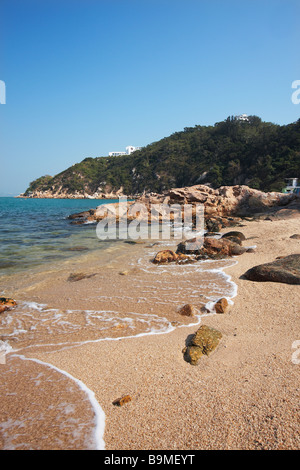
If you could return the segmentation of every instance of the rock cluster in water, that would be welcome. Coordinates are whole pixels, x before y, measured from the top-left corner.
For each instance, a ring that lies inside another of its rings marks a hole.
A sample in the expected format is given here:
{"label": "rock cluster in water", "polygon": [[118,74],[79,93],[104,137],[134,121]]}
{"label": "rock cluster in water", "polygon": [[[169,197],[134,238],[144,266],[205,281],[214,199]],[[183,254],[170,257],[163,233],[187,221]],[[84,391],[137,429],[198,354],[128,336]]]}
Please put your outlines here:
{"label": "rock cluster in water", "polygon": [[218,239],[213,237],[195,238],[182,241],[177,246],[176,252],[172,250],[163,250],[158,252],[155,256],[152,261],[155,264],[172,263],[170,262],[183,263],[194,262],[199,260],[212,259],[219,259],[236,256],[240,255],[248,251],[248,247],[243,247],[242,243],[245,238],[241,232],[233,231],[224,234],[221,238]]}

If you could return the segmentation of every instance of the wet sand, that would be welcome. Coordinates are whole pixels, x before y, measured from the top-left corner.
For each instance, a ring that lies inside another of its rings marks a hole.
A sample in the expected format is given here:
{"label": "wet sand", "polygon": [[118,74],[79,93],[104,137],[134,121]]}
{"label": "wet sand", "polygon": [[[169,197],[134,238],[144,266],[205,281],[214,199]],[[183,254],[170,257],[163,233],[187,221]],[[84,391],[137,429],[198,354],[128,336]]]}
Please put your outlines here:
{"label": "wet sand", "polygon": [[[196,279],[191,271],[179,278],[166,273],[159,282],[157,274],[140,272],[140,279],[146,276],[151,289],[142,295],[138,284],[140,265],[135,265],[141,253],[158,251],[157,247],[148,248],[144,245],[131,245],[126,253],[103,267],[97,265],[97,275],[72,283],[64,283],[67,271],[50,272],[47,280],[36,282],[33,289],[32,279],[24,279],[18,293],[20,298],[27,299],[53,306],[58,309],[86,309],[88,300],[91,309],[106,309],[109,304],[112,311],[122,311],[119,322],[110,328],[110,332],[115,328],[114,339],[87,343],[71,348],[46,348],[24,349],[26,357],[32,357],[51,364],[81,381],[93,392],[105,415],[104,443],[107,450],[172,450],[223,449],[296,449],[300,448],[299,427],[299,365],[292,362],[293,342],[300,339],[299,322],[299,286],[275,283],[257,283],[241,279],[244,272],[254,265],[272,261],[278,256],[300,253],[300,240],[288,238],[295,233],[300,233],[300,217],[286,220],[246,222],[240,229],[247,237],[246,245],[257,245],[256,253],[246,253],[236,259],[238,263],[224,270],[238,287],[238,294],[229,313],[202,317],[201,322],[221,330],[223,337],[219,346],[211,356],[202,358],[198,366],[192,366],[183,360],[182,350],[189,335],[194,333],[199,325],[186,326],[192,321],[178,316],[177,307],[184,303],[193,303],[199,310],[210,294],[200,297]],[[162,313],[173,327],[167,333],[130,337],[130,323],[124,324],[125,312],[133,311],[134,298],[137,314],[151,307],[151,314]],[[94,274],[96,265],[85,264],[83,256],[67,269]],[[117,398],[128,393],[132,400],[120,408],[111,403]],[[45,445],[50,449],[68,444],[59,444],[50,438]],[[127,338],[117,339],[123,329],[128,330]],[[61,395],[68,401],[68,394],[62,386]],[[96,290],[101,286],[106,285],[106,292]],[[14,360],[10,353],[6,362]],[[81,441],[78,448],[83,448],[86,444]],[[87,404],[84,413],[91,413]],[[131,291],[127,304],[125,295]],[[85,338],[81,331],[78,340]],[[16,376],[17,383],[23,378]],[[18,345],[26,347],[26,342]]]}

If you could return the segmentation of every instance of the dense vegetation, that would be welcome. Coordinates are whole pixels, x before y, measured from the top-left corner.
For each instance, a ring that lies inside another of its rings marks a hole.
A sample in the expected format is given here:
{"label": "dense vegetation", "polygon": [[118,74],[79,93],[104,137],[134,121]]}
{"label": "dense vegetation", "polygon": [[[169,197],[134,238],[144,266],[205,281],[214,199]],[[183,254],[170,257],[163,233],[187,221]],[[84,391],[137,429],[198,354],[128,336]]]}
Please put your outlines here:
{"label": "dense vegetation", "polygon": [[267,191],[281,191],[285,184],[285,178],[300,177],[300,119],[294,123],[282,126],[262,121],[258,116],[250,116],[248,121],[242,121],[232,116],[212,126],[200,126],[190,127],[145,147],[128,156],[88,158],[53,177],[44,176],[31,183],[25,194],[35,191],[56,190],[60,187],[70,193],[77,191],[92,194],[97,191],[114,191],[123,187],[123,193],[130,195],[148,191],[161,192],[172,187],[179,187],[210,183],[214,188],[223,185],[246,184],[251,187]]}

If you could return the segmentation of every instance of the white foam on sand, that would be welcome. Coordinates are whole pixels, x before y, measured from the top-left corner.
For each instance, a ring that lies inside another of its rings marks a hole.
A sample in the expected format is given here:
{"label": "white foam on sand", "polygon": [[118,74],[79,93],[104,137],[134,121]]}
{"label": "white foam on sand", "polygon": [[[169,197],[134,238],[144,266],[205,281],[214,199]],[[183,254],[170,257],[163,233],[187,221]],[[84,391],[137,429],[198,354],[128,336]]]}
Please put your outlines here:
{"label": "white foam on sand", "polygon": [[105,450],[105,444],[103,438],[105,426],[105,416],[104,412],[95,397],[94,392],[87,387],[84,383],[67,372],[58,368],[50,363],[47,363],[37,359],[25,357],[26,356],[14,354],[13,356],[17,357],[21,359],[35,362],[46,367],[48,367],[62,374],[70,379],[75,382],[80,389],[86,394],[89,401],[93,409],[95,416],[95,424],[93,434],[94,445],[92,450]]}

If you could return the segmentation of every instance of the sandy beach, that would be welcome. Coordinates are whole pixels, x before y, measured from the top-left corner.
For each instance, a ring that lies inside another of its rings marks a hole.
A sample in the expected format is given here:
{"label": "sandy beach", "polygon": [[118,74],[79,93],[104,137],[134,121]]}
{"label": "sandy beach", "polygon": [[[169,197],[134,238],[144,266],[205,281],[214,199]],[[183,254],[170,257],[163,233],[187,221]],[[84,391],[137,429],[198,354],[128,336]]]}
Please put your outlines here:
{"label": "sandy beach", "polygon": [[[51,364],[81,381],[92,391],[105,414],[104,444],[106,450],[176,450],[226,449],[300,449],[299,426],[299,365],[292,360],[294,342],[300,339],[299,322],[299,286],[268,282],[252,282],[241,277],[252,266],[272,261],[277,257],[300,252],[300,241],[289,236],[300,232],[300,217],[277,220],[261,220],[246,222],[239,229],[246,237],[245,245],[256,245],[255,253],[245,253],[237,259],[238,263],[225,269],[239,290],[228,313],[205,316],[200,323],[217,328],[223,336],[218,348],[208,357],[203,357],[195,367],[184,361],[182,352],[188,337],[196,331],[199,326],[181,326],[167,333],[91,343],[54,352],[44,351],[25,352],[27,357],[32,357]],[[131,401],[120,407],[113,405],[113,401],[124,395],[130,395]],[[76,289],[86,288],[88,282],[96,282],[96,277],[76,283]],[[130,275],[122,276],[123,288],[130,288]],[[141,244],[136,250],[146,250]]]}

